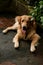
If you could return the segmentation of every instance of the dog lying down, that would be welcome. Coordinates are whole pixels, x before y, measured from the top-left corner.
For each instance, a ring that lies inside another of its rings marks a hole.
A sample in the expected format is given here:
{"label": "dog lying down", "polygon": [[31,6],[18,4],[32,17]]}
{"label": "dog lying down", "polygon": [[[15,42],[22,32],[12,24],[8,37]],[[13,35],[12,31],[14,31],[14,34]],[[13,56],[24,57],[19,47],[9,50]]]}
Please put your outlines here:
{"label": "dog lying down", "polygon": [[35,46],[37,46],[38,42],[40,38],[40,37],[36,32],[36,27],[37,27],[35,19],[31,16],[23,15],[21,16],[19,16],[15,17],[15,24],[13,26],[9,27],[4,30],[3,29],[3,33],[9,32],[7,31],[10,30],[17,30],[17,33],[13,39],[14,47],[17,48],[19,47],[19,40],[22,39],[29,40],[27,39],[31,40],[31,42],[30,51],[33,52],[36,50]]}

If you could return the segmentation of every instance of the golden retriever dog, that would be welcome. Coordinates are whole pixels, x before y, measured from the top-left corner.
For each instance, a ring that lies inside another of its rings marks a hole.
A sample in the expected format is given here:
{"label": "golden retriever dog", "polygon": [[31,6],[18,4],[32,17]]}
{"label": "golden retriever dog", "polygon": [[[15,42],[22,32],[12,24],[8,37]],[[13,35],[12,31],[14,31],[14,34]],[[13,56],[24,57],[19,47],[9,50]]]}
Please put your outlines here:
{"label": "golden retriever dog", "polygon": [[37,27],[35,19],[31,16],[25,15],[21,15],[23,16],[19,16],[15,17],[15,24],[13,26],[9,27],[4,30],[3,29],[3,33],[5,33],[9,30],[15,30],[16,29],[17,30],[17,34],[15,35],[13,39],[14,47],[17,48],[19,47],[19,41],[20,39],[31,40],[31,42],[30,51],[33,52],[36,50],[35,46],[37,46],[38,42],[40,38],[40,37],[36,32],[36,27]]}

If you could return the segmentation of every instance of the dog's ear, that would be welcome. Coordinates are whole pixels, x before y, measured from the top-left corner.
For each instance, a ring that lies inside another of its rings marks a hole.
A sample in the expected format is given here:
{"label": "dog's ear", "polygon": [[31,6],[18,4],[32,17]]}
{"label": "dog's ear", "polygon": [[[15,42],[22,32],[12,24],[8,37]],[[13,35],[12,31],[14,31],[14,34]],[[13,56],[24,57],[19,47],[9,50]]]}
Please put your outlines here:
{"label": "dog's ear", "polygon": [[36,28],[36,22],[34,17],[31,17],[30,20],[30,25],[35,28]]}
{"label": "dog's ear", "polygon": [[33,17],[30,18],[30,23],[34,25],[36,24],[35,18]]}
{"label": "dog's ear", "polygon": [[15,16],[15,22],[19,22],[20,24],[21,20],[21,16],[17,16],[16,18]]}

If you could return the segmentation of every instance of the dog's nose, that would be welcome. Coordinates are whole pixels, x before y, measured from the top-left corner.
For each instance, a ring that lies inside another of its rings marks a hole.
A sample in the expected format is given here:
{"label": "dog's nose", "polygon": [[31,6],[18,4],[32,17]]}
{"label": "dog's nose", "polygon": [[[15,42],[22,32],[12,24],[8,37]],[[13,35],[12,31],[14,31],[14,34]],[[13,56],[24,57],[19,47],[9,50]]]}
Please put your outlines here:
{"label": "dog's nose", "polygon": [[25,27],[24,25],[23,30],[26,30],[26,26]]}

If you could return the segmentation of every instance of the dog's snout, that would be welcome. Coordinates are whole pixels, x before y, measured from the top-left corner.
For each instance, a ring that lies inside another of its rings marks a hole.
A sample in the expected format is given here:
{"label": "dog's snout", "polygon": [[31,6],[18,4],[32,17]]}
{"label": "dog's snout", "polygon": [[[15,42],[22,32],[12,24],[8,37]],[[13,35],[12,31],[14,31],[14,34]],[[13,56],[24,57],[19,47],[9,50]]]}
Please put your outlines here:
{"label": "dog's snout", "polygon": [[23,30],[26,30],[26,26],[25,27],[24,25]]}

